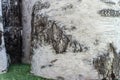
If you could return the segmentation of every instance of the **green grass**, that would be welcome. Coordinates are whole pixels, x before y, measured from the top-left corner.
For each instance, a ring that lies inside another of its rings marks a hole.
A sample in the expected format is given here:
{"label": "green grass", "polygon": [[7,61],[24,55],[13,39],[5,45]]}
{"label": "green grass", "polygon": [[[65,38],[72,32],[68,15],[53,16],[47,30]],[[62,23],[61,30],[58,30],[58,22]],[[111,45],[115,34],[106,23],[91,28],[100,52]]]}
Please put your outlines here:
{"label": "green grass", "polygon": [[9,68],[8,72],[4,74],[1,74],[0,76],[0,80],[51,80],[49,79],[42,78],[40,77],[34,76],[31,74],[30,73],[30,66],[25,64],[13,64],[15,65],[11,65]]}

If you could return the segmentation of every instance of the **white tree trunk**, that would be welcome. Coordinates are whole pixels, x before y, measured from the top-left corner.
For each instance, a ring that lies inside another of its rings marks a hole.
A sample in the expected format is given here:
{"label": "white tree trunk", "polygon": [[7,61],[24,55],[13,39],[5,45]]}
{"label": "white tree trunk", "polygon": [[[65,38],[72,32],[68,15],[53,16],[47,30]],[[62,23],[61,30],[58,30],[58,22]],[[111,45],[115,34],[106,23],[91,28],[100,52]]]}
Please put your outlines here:
{"label": "white tree trunk", "polygon": [[[32,71],[30,71],[36,75],[37,75],[49,78],[64,80],[79,80],[100,79],[107,78],[111,77],[112,72],[114,72],[115,76],[119,77],[120,75],[115,74],[115,70],[114,62],[117,60],[114,58],[118,57],[116,53],[120,53],[120,27],[120,23],[119,0],[113,0],[109,1],[105,0],[40,0],[37,2],[30,0],[25,0],[27,1],[23,1],[23,26],[24,24],[23,33],[23,42],[24,52],[26,56],[26,58],[30,57],[30,48],[33,55],[32,60]],[[103,64],[98,62],[101,61],[103,62]],[[98,68],[103,67],[102,70]],[[106,60],[102,61],[101,58]],[[30,44],[31,40],[33,42]],[[94,62],[94,58],[96,58],[95,60]],[[32,36],[31,34],[32,31]]]}
{"label": "white tree trunk", "polygon": [[1,18],[0,23],[0,44],[1,42],[0,47],[0,74],[3,73],[5,73],[7,70],[7,58],[5,46],[4,42],[3,29],[2,16],[2,11],[1,4],[1,0],[0,1],[0,20]]}

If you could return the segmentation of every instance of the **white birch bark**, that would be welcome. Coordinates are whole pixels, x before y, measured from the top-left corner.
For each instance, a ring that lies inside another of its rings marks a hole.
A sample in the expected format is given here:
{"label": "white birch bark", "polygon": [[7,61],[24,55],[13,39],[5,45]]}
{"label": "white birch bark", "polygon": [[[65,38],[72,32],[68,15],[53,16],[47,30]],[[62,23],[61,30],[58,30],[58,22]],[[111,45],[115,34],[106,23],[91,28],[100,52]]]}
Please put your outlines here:
{"label": "white birch bark", "polygon": [[[0,37],[1,35],[0,40],[1,38],[0,42],[1,40],[0,51],[0,74],[3,73],[5,73],[7,70],[7,58],[5,46],[4,41],[3,31],[4,33],[3,28],[2,20],[0,22]],[[2,19],[2,11],[1,4],[1,0],[0,1],[0,18]]]}
{"label": "white birch bark", "polygon": [[[23,1],[23,6],[24,10],[23,15],[24,20],[23,21],[24,29],[23,27],[24,44],[23,42],[24,52],[27,58],[28,57],[30,56],[30,46],[33,52],[32,63],[32,71],[30,71],[36,75],[42,76],[47,78],[51,78],[59,80],[87,80],[102,79],[106,76],[108,71],[111,71],[112,67],[111,67],[115,57],[114,53],[119,53],[120,51],[120,27],[120,5],[120,1],[118,0],[109,0],[111,1],[105,0],[38,0],[41,1],[35,4],[34,9],[32,8],[35,2],[36,1],[28,0],[25,1]],[[109,53],[107,57],[107,60],[102,62],[106,62],[107,65],[105,65],[107,70],[105,71],[104,75],[100,75],[100,73],[95,68],[93,64],[93,59],[98,57],[100,55],[106,54]],[[115,49],[116,50],[112,49],[111,48],[110,44],[114,45]],[[31,40],[32,36],[32,43],[30,44]],[[34,33],[31,35],[31,31]],[[107,75],[111,76],[110,75],[111,73]],[[33,14],[32,16],[32,12],[33,10]],[[54,23],[55,20],[55,25]],[[32,30],[31,29],[32,26]]]}

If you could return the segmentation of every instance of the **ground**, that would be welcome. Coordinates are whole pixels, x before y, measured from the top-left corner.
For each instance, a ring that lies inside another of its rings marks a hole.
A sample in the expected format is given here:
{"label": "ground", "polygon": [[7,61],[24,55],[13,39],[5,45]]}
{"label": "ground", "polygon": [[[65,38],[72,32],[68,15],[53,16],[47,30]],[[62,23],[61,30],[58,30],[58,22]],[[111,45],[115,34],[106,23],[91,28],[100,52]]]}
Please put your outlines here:
{"label": "ground", "polygon": [[0,75],[0,80],[51,80],[49,79],[42,78],[40,77],[34,76],[31,74],[30,73],[30,66],[25,64],[13,64],[15,65],[11,65],[8,72],[9,73],[3,74]]}

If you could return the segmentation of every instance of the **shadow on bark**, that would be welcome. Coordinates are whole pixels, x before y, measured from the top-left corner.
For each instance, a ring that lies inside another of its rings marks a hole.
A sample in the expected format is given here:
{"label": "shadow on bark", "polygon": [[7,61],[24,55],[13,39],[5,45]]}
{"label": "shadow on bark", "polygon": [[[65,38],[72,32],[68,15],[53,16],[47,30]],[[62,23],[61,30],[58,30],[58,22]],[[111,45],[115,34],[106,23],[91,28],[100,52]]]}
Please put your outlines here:
{"label": "shadow on bark", "polygon": [[13,63],[21,63],[22,51],[22,35],[21,31],[22,33],[21,17],[22,19],[21,14],[21,0],[2,0],[2,6],[3,16],[3,20],[4,32],[5,44],[7,52],[10,56],[12,64]]}

